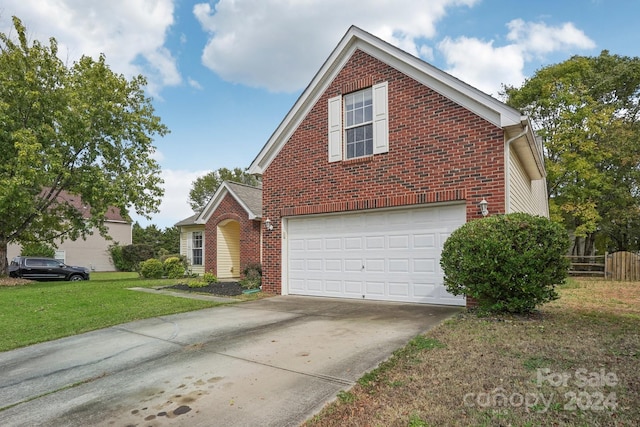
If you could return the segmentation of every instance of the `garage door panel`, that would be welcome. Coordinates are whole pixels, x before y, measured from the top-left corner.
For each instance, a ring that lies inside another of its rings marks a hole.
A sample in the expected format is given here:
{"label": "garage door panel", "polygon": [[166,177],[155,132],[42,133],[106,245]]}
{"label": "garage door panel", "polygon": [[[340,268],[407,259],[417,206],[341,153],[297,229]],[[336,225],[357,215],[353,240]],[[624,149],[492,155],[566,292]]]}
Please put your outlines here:
{"label": "garage door panel", "polygon": [[385,272],[385,261],[384,257],[379,259],[369,259],[365,260],[365,271],[368,272],[378,273],[379,272]]}
{"label": "garage door panel", "polygon": [[353,272],[362,272],[363,262],[361,259],[345,259],[344,262],[344,270],[346,273]]}
{"label": "garage door panel", "polygon": [[414,243],[413,247],[417,249],[432,248],[436,248],[436,236],[434,232],[429,234],[420,234],[414,235]]}
{"label": "garage door panel", "polygon": [[414,283],[413,290],[414,288],[414,295],[417,297],[421,297],[425,298],[426,297],[435,298],[439,296],[437,292],[437,286],[433,283]]}
{"label": "garage door panel", "polygon": [[323,249],[323,240],[320,238],[316,238],[314,239],[307,239],[306,242],[306,250],[311,251],[319,251]]}
{"label": "garage door panel", "polygon": [[388,259],[388,272],[392,274],[396,274],[407,273],[409,272],[409,259],[402,258],[404,259]]}
{"label": "garage door panel", "polygon": [[407,235],[391,235],[388,239],[388,247],[391,249],[408,249],[409,247],[409,236]]}
{"label": "garage door panel", "polygon": [[374,296],[385,296],[385,282],[366,281],[365,284],[365,295]]}
{"label": "garage door panel", "polygon": [[362,281],[355,281],[345,280],[344,283],[345,294],[348,295],[359,297],[362,295]]}
{"label": "garage door panel", "polygon": [[325,271],[328,272],[337,272],[339,273],[343,271],[343,267],[342,260],[340,259],[326,259],[325,262]]}
{"label": "garage door panel", "polygon": [[361,250],[362,248],[362,237],[348,237],[344,239],[344,246],[345,250]]}
{"label": "garage door panel", "polygon": [[383,236],[367,236],[366,239],[366,247],[368,250],[383,249],[385,248],[385,237]]}
{"label": "garage door panel", "polygon": [[325,288],[327,292],[327,293],[339,295],[343,293],[342,288],[342,281],[338,280],[326,280],[325,283]]}
{"label": "garage door panel", "polygon": [[289,238],[287,244],[287,276],[289,293],[296,294],[334,296],[338,297],[460,305],[464,305],[464,298],[448,294],[443,285],[443,276],[439,263],[442,246],[452,231],[464,223],[466,216],[465,206],[461,205],[364,212],[348,214],[293,218],[287,220],[287,230]]}
{"label": "garage door panel", "polygon": [[342,248],[342,239],[340,238],[327,238],[324,240],[325,244],[325,248],[327,251],[336,250],[341,250]]}
{"label": "garage door panel", "polygon": [[323,270],[323,260],[321,259],[308,259],[306,263],[306,267],[308,271],[315,272],[322,272]]}

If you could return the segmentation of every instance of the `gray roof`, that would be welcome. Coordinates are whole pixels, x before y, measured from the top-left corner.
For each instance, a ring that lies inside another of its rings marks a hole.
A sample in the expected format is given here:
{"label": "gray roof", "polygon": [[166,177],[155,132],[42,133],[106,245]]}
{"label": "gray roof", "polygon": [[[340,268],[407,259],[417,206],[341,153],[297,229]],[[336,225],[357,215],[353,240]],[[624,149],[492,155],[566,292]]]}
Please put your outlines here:
{"label": "gray roof", "polygon": [[226,184],[236,197],[241,200],[255,217],[260,218],[262,215],[262,189],[260,188],[234,182],[226,181]]}
{"label": "gray roof", "polygon": [[176,223],[175,226],[183,226],[203,224],[207,221],[212,213],[212,209],[222,200],[222,196],[225,188],[239,203],[247,212],[250,218],[260,219],[262,215],[262,188],[229,181],[224,181],[216,191],[214,195],[204,208],[199,212]]}
{"label": "gray roof", "polygon": [[195,225],[196,223],[195,221],[199,215],[199,213],[197,213],[193,215],[180,221],[173,225],[178,227],[180,226]]}

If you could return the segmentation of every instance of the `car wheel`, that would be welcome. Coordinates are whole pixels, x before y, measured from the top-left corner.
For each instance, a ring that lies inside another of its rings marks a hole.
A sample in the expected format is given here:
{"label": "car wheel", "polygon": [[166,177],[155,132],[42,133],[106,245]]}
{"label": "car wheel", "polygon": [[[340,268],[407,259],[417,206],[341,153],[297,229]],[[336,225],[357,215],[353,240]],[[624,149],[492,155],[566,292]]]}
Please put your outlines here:
{"label": "car wheel", "polygon": [[80,281],[84,280],[82,276],[80,275],[74,274],[68,279],[71,281]]}

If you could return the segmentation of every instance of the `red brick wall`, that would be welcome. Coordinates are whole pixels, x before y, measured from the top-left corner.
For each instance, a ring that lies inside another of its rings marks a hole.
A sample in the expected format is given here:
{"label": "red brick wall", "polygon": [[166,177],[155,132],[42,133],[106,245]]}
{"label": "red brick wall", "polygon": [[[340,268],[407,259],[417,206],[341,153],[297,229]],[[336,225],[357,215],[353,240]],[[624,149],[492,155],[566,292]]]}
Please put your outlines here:
{"label": "red brick wall", "polygon": [[260,221],[248,219],[248,214],[238,202],[228,193],[223,199],[216,210],[212,214],[205,226],[205,271],[218,275],[217,268],[217,227],[220,222],[231,219],[240,223],[240,267],[242,271],[247,264],[260,262]]}
{"label": "red brick wall", "polygon": [[[281,229],[280,220],[283,216],[367,209],[394,206],[423,204],[442,201],[466,200],[468,220],[481,217],[477,204],[483,198],[487,199],[492,213],[504,212],[504,136],[502,130],[396,70],[360,51],[356,51],[263,174],[263,217],[271,219],[275,226],[273,231],[263,233],[263,291],[281,293]],[[328,163],[327,140],[327,103],[329,98],[383,82],[388,81],[389,152],[365,158],[333,163]]]}

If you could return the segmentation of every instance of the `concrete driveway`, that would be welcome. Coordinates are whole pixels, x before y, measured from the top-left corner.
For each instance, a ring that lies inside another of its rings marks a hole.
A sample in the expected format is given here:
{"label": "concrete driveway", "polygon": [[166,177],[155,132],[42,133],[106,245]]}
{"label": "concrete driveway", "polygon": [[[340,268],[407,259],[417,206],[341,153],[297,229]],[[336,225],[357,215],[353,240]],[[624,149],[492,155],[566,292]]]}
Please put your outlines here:
{"label": "concrete driveway", "polygon": [[423,305],[289,296],[278,296],[257,301],[138,321],[12,351],[0,353],[0,426],[42,425],[51,426],[154,426],[173,425],[196,426],[277,426],[298,425],[318,411],[341,390],[349,389],[364,373],[373,369],[412,338],[457,312],[459,308]]}

